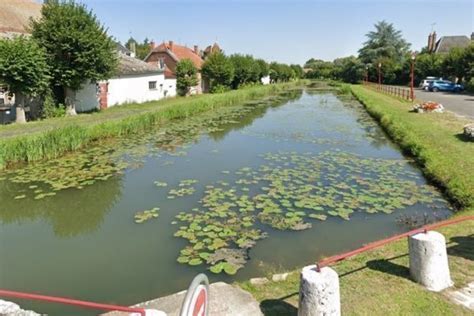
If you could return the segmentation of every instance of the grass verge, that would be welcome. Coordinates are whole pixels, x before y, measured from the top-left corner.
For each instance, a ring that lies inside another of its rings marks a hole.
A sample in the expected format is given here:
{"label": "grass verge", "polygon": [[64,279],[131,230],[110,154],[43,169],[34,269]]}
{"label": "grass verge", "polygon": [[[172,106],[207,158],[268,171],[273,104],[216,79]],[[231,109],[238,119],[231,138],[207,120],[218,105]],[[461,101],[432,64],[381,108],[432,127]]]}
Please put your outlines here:
{"label": "grass verge", "polygon": [[230,106],[278,93],[295,85],[295,83],[260,86],[218,94],[201,95],[188,98],[179,98],[163,100],[141,104],[132,104],[114,107],[105,111],[89,114],[82,114],[75,117],[65,117],[29,123],[25,125],[9,125],[0,127],[0,170],[14,163],[56,158],[67,152],[73,151],[100,139],[120,136],[147,131],[154,126],[166,123],[171,120],[184,118],[204,112],[226,106]]}
{"label": "grass verge", "polygon": [[469,122],[450,113],[430,113],[418,114],[411,111],[411,103],[402,101],[386,95],[381,94],[358,85],[351,86],[353,95],[365,106],[367,110],[381,125],[396,143],[400,145],[404,152],[414,157],[427,177],[443,189],[456,206],[462,209],[474,208],[474,143],[465,139],[462,134],[462,126]]}
{"label": "grass verge", "polygon": [[[340,277],[341,302],[343,315],[472,315],[472,312],[451,302],[446,295],[446,290],[440,293],[430,292],[410,279],[408,265],[408,248],[406,240],[401,240],[357,256],[332,266],[338,273]],[[474,280],[474,221],[468,221],[445,227],[436,230],[445,235],[447,241],[450,271],[456,288],[461,288],[468,282]],[[299,280],[299,270],[290,273],[286,281],[278,282],[270,282],[264,285],[253,285],[246,281],[237,285],[250,292],[260,303],[261,308],[265,315],[297,315]],[[466,211],[461,215],[473,215],[474,211]]]}

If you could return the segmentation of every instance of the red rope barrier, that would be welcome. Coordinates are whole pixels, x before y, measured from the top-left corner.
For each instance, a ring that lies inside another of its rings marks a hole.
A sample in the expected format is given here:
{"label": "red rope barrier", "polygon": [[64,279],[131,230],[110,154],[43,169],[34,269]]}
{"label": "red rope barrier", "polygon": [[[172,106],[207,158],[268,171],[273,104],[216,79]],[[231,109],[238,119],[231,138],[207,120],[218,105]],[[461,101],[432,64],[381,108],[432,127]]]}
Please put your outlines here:
{"label": "red rope barrier", "polygon": [[474,216],[467,216],[463,217],[460,217],[449,220],[443,221],[433,224],[427,225],[417,229],[408,232],[370,243],[364,246],[354,250],[341,254],[329,257],[322,260],[316,263],[317,270],[318,272],[321,268],[346,259],[346,258],[354,256],[361,253],[384,245],[393,241],[419,233],[423,232],[427,232],[429,230],[441,227],[450,225],[464,221],[469,220],[474,220]]}
{"label": "red rope barrier", "polygon": [[138,313],[143,316],[146,316],[146,311],[142,308],[137,308],[127,307],[116,305],[98,303],[78,300],[69,298],[49,296],[37,294],[20,292],[5,290],[0,289],[0,297],[7,297],[23,299],[36,300],[40,301],[57,303],[76,306],[86,308],[108,311],[119,311],[131,313]]}

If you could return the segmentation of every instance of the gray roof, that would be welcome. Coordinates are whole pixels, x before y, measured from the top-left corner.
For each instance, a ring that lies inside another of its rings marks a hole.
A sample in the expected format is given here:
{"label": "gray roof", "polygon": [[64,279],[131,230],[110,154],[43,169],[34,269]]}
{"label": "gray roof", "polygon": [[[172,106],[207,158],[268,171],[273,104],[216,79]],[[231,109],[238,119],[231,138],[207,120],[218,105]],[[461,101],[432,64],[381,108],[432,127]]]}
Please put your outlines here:
{"label": "gray roof", "polygon": [[116,50],[121,53],[126,55],[131,56],[132,52],[127,48],[125,46],[118,42],[114,43],[116,44]]}
{"label": "gray roof", "polygon": [[124,75],[148,74],[157,73],[163,73],[163,69],[158,68],[158,67],[133,57],[120,53],[118,53],[119,60],[119,64],[117,73],[119,76]]}
{"label": "gray roof", "polygon": [[463,35],[459,36],[444,36],[439,39],[436,44],[435,51],[437,53],[447,53],[453,48],[458,47],[463,48],[468,46],[471,42],[471,40],[466,36]]}

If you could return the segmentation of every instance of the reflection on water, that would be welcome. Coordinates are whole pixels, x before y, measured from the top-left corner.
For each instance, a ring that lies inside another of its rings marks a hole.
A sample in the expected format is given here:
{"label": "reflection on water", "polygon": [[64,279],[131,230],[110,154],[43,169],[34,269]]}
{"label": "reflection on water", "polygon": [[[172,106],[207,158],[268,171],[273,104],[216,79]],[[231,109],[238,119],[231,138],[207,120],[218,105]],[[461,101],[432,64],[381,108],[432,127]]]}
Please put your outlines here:
{"label": "reflection on water", "polygon": [[[426,214],[430,217],[443,218],[450,214],[450,207],[441,196],[401,154],[359,104],[348,98],[310,89],[304,92],[300,90],[270,99],[227,108],[176,122],[146,134],[98,143],[95,147],[50,162],[40,163],[0,174],[0,287],[17,290],[32,291],[128,305],[184,289],[196,273],[206,272],[213,280],[229,281],[264,275],[267,271],[292,269],[316,260],[407,229],[396,219]],[[23,306],[53,315],[89,313],[59,306],[25,302]],[[136,214],[153,208],[160,215],[141,224],[133,222]]]}

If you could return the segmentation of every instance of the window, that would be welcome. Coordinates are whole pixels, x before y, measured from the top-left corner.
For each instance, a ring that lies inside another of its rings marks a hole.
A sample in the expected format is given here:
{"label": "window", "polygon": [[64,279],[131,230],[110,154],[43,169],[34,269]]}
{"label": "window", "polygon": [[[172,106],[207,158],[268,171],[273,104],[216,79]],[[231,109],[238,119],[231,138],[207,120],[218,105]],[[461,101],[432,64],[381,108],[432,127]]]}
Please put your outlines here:
{"label": "window", "polygon": [[157,81],[149,81],[149,90],[156,90],[157,88]]}

